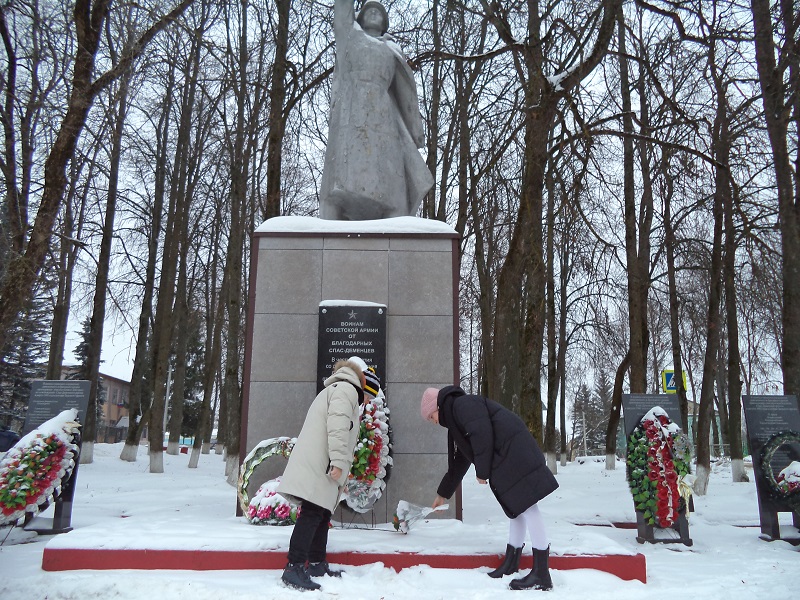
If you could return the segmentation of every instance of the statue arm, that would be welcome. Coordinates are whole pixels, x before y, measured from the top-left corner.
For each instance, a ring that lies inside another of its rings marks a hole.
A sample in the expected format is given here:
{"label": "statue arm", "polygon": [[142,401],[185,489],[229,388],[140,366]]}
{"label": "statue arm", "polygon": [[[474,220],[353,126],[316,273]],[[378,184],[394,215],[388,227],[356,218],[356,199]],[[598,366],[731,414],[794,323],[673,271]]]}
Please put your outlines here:
{"label": "statue arm", "polygon": [[336,41],[344,40],[352,27],[355,21],[354,0],[334,0],[334,33]]}
{"label": "statue arm", "polygon": [[424,127],[422,117],[419,110],[418,99],[416,88],[416,84],[413,73],[403,58],[397,56],[396,61],[398,65],[392,85],[392,92],[403,123],[408,131],[417,148],[424,147]]}

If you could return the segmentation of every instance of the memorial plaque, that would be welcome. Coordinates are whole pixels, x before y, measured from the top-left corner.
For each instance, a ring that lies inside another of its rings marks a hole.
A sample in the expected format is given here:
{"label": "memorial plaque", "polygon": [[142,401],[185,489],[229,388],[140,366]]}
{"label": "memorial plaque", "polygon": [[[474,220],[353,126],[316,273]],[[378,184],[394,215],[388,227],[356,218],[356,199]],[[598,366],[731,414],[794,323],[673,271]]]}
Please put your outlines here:
{"label": "memorial plaque", "polygon": [[[90,380],[36,380],[32,383],[25,423],[23,430],[23,436],[67,409],[77,409],[79,423],[85,424],[90,391]],[[59,493],[55,496],[53,517],[45,519],[40,516],[25,526],[25,530],[36,531],[41,535],[65,533],[71,530],[71,513],[78,471],[81,443],[79,438],[76,463],[70,476],[63,484]]]}
{"label": "memorial plaque", "polygon": [[675,394],[623,394],[622,399],[624,418],[626,436],[630,436],[643,417],[654,407],[659,406],[666,412],[670,420],[679,426],[684,433],[688,433],[682,421],[679,405],[679,397]]}
{"label": "memorial plaque", "polygon": [[322,391],[324,382],[331,374],[333,365],[339,360],[347,359],[355,355],[363,359],[370,367],[374,367],[381,381],[385,381],[386,365],[386,318],[387,310],[385,305],[361,302],[350,304],[343,301],[337,304],[321,303],[319,309],[319,331],[317,373],[317,392]]}
{"label": "memorial plaque", "polygon": [[90,380],[34,380],[31,386],[31,393],[22,434],[24,435],[35,429],[45,422],[56,416],[65,410],[73,408],[78,409],[78,419],[81,424],[86,424],[86,413],[90,391]]}
{"label": "memorial plaque", "polygon": [[[777,512],[789,512],[791,508],[775,499],[770,493],[768,481],[761,467],[762,450],[770,438],[775,434],[787,431],[800,432],[800,408],[796,397],[775,395],[765,396],[746,396],[742,398],[744,408],[748,439],[758,494],[762,533],[774,539],[780,539],[780,531],[777,518]],[[793,461],[800,460],[800,444],[786,444],[776,451],[771,462],[773,473],[776,475]],[[800,519],[795,518],[795,522],[800,524]]]}

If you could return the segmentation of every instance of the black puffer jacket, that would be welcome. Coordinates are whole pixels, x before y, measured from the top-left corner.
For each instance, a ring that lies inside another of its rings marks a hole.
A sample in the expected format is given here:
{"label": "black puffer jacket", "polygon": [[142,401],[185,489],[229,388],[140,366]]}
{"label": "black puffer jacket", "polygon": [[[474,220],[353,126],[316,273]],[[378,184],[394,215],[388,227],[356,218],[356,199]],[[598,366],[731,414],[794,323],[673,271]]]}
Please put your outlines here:
{"label": "black puffer jacket", "polygon": [[515,414],[494,401],[475,395],[467,395],[459,386],[447,386],[438,392],[439,423],[448,429],[448,471],[443,478],[437,491],[438,495],[447,498],[451,497],[469,468],[474,463],[477,477],[488,481],[491,489],[507,516],[513,519],[559,487],[558,483],[546,464],[545,457],[522,420]]}

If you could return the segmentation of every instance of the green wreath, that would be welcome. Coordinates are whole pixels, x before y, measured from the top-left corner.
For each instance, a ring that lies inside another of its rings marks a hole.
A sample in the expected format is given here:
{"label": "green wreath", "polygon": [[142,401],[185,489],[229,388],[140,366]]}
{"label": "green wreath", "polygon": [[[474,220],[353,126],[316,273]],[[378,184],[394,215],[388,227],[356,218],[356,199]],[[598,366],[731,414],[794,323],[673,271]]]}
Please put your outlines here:
{"label": "green wreath", "polygon": [[249,453],[241,465],[237,488],[237,493],[240,506],[245,516],[248,512],[250,500],[247,490],[250,478],[255,470],[263,461],[272,456],[280,455],[288,459],[296,442],[296,438],[282,437],[278,437],[262,441]]}
{"label": "green wreath", "polygon": [[763,447],[761,451],[761,457],[760,466],[766,480],[770,496],[775,500],[788,504],[794,512],[800,512],[800,489],[789,490],[785,490],[781,487],[776,479],[771,463],[773,456],[780,447],[788,443],[795,443],[800,444],[800,433],[790,430],[786,430],[772,435]]}

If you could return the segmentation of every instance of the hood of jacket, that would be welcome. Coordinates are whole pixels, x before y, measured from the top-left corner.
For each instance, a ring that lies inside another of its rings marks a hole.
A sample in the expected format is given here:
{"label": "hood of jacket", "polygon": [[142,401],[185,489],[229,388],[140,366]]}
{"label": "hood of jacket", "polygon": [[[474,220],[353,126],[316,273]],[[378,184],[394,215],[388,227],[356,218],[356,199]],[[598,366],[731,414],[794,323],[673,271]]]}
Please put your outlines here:
{"label": "hood of jacket", "polygon": [[437,399],[437,406],[439,410],[439,421],[441,426],[447,427],[450,420],[450,415],[452,415],[452,402],[457,398],[466,394],[464,390],[458,386],[454,385],[444,386],[439,392]]}
{"label": "hood of jacket", "polygon": [[339,382],[345,382],[349,383],[355,387],[358,393],[359,401],[359,405],[363,404],[364,394],[361,383],[361,380],[357,373],[352,369],[348,367],[342,367],[324,381],[324,387],[328,387],[333,384]]}

